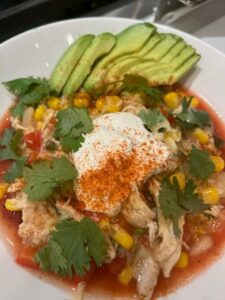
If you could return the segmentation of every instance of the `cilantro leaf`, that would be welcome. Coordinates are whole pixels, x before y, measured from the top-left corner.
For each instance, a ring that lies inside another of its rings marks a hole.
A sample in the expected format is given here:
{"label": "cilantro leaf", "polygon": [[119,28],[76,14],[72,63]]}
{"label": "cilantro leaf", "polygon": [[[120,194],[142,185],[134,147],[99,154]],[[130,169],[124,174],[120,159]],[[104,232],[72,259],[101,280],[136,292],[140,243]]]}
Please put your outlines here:
{"label": "cilantro leaf", "polygon": [[186,97],[182,99],[182,109],[181,113],[173,114],[173,118],[174,116],[179,125],[185,129],[191,129],[197,127],[201,127],[201,128],[207,125],[211,125],[209,116],[207,112],[201,110],[197,110],[192,108],[190,108],[191,100],[191,96],[189,100],[188,101]]}
{"label": "cilantro leaf", "polygon": [[176,236],[180,236],[180,231],[178,222],[179,218],[187,213],[197,213],[202,212],[210,208],[210,205],[204,204],[195,191],[196,187],[192,180],[188,181],[183,191],[180,190],[179,184],[176,178],[173,179],[173,183],[172,185],[168,178],[164,178],[163,183],[162,181],[161,188],[159,194],[159,201],[160,207],[165,218],[172,220],[174,233]]}
{"label": "cilantro leaf", "polygon": [[50,271],[57,274],[61,274],[64,278],[66,276],[67,264],[67,262],[65,258],[62,253],[62,249],[58,243],[52,239],[48,242],[48,246],[42,249],[36,254],[35,258],[36,262],[40,265],[40,268],[46,271]]}
{"label": "cilantro leaf", "polygon": [[150,109],[146,110],[142,109],[138,114],[138,115],[142,120],[145,125],[148,129],[152,129],[154,127],[159,123],[164,122],[166,119],[159,110],[155,109]]}
{"label": "cilantro leaf", "polygon": [[14,131],[16,130],[10,129],[6,129],[4,132],[2,139],[1,137],[0,146],[2,147],[0,150],[0,161],[8,160],[12,160],[14,161],[11,166],[6,173],[3,178],[8,182],[11,182],[17,178],[22,176],[23,172],[23,169],[26,162],[26,158],[20,156],[21,151],[20,146],[22,142],[23,134],[22,130]]}
{"label": "cilantro leaf", "polygon": [[30,77],[26,78],[19,78],[11,81],[5,82],[4,83],[8,90],[13,93],[18,97],[18,101],[15,105],[15,106],[11,108],[11,114],[15,117],[19,117],[21,118],[27,106],[34,106],[40,103],[40,101],[49,96],[50,94],[50,90],[47,79],[43,78],[37,78]]}
{"label": "cilantro leaf", "polygon": [[106,242],[103,235],[98,226],[95,222],[88,218],[85,218],[79,222],[72,220],[66,220],[56,225],[56,230],[52,232],[50,239],[46,247],[39,251],[36,256],[36,260],[42,269],[51,271],[62,276],[68,275],[71,279],[73,272],[81,277],[85,275],[86,271],[90,271],[90,263],[92,258],[98,266],[103,262],[106,252]]}
{"label": "cilantro leaf", "polygon": [[55,189],[65,182],[70,180],[74,180],[77,176],[77,172],[75,168],[68,159],[63,157],[56,159],[55,157],[52,161],[46,162],[42,162],[35,164],[30,168],[26,167],[24,172],[24,176],[26,183],[24,191],[28,196],[29,201],[40,201],[45,200],[50,197],[53,193]]}
{"label": "cilantro leaf", "polygon": [[142,76],[130,74],[125,74],[122,82],[121,91],[125,91],[124,90],[132,93],[135,92],[142,92],[151,97],[151,99],[157,102],[160,102],[162,99],[162,93],[158,88],[152,87],[149,84],[148,80]]}
{"label": "cilantro leaf", "polygon": [[180,235],[180,231],[178,223],[179,218],[184,215],[186,211],[184,208],[180,207],[178,199],[179,199],[178,193],[177,189],[173,186],[167,178],[165,178],[162,183],[161,188],[159,194],[159,201],[160,207],[165,218],[167,219],[171,219],[173,223],[173,227],[174,233],[177,237],[178,236]]}
{"label": "cilantro leaf", "polygon": [[193,181],[191,180],[189,180],[185,186],[182,196],[180,200],[181,205],[190,213],[196,213],[201,212],[210,208],[211,207],[207,204],[203,203],[198,194],[195,192],[196,186],[195,186]]}
{"label": "cilantro leaf", "polygon": [[192,176],[202,180],[206,180],[210,177],[209,176],[213,174],[215,167],[209,156],[209,154],[205,151],[197,149],[195,146],[192,146],[192,149],[188,156],[189,166],[189,171],[191,175]]}
{"label": "cilantro leaf", "polygon": [[8,182],[12,182],[13,181],[17,178],[22,177],[24,168],[26,162],[26,158],[22,158],[21,156],[21,159],[18,159],[12,163],[12,164],[5,175],[3,177],[4,180]]}
{"label": "cilantro leaf", "polygon": [[80,109],[71,107],[60,111],[57,113],[57,117],[58,123],[57,121],[56,127],[55,136],[59,139],[64,151],[66,152],[73,151],[77,151],[80,147],[84,139],[81,135],[92,131],[93,125],[91,120],[86,109]]}

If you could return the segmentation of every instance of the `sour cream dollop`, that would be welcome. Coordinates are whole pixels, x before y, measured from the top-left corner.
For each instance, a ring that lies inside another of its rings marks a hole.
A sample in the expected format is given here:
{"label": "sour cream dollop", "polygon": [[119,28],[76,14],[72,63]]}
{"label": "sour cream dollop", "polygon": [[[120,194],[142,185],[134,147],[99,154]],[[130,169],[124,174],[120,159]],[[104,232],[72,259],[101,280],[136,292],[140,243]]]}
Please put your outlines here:
{"label": "sour cream dollop", "polygon": [[135,185],[139,185],[150,176],[168,169],[173,159],[173,155],[169,148],[145,128],[141,119],[133,114],[125,112],[119,112],[104,115],[97,118],[93,121],[94,129],[91,133],[85,135],[85,140],[81,147],[77,152],[73,153],[74,163],[78,171],[78,177],[76,189],[76,193],[78,200],[84,203],[86,210],[103,213],[112,216],[118,213],[123,202],[129,197],[133,190]]}

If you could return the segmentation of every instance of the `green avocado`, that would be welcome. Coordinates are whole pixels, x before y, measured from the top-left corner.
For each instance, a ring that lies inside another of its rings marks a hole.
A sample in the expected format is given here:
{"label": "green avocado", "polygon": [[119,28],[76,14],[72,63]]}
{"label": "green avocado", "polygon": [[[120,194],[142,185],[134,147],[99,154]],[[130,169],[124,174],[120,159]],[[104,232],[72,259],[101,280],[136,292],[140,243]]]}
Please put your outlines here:
{"label": "green avocado", "polygon": [[87,49],[74,69],[63,89],[63,94],[68,96],[69,95],[70,95],[78,89],[86,78],[90,72],[92,67],[97,60],[101,58],[105,55],[110,52],[110,51],[116,43],[116,39],[114,35],[110,33],[103,33],[94,38],[91,44]]}
{"label": "green avocado", "polygon": [[134,54],[124,56],[117,60],[107,68],[107,71],[105,81],[114,81],[118,79],[120,74],[122,75],[123,73],[131,67],[139,63],[141,61],[139,60],[144,60],[146,53],[148,53],[151,49],[155,47],[155,45],[159,43],[161,39],[159,34],[153,34],[147,42],[142,49]]}
{"label": "green avocado", "polygon": [[[173,46],[181,39],[174,35],[170,34],[157,34],[155,39],[151,36],[149,42],[147,42],[148,48],[148,51],[145,51],[146,44],[138,53],[137,51],[136,56],[131,55],[126,57],[126,59],[120,61],[111,68],[107,74],[105,80],[107,82],[119,80],[123,79],[124,74],[129,72],[138,74],[139,70],[144,69],[150,65],[154,62],[155,66],[155,61],[159,61],[161,57],[170,52],[170,49],[173,49]],[[151,39],[153,42],[151,43],[152,47],[149,46]],[[142,54],[144,55],[140,55],[140,51]]]}
{"label": "green avocado", "polygon": [[86,34],[77,39],[66,51],[62,56],[56,65],[53,71],[49,80],[50,89],[58,93],[62,91],[63,87],[73,70],[75,66],[78,62],[85,51],[91,43],[94,38],[94,35],[88,34]]}
{"label": "green avocado", "polygon": [[98,62],[91,72],[84,84],[84,88],[89,91],[96,87],[100,84],[104,77],[106,70],[110,64],[119,58],[127,54],[133,54],[139,50],[147,41],[152,33],[156,30],[155,26],[148,23],[138,23],[127,28],[119,34],[117,36],[117,42],[115,46],[110,53]]}

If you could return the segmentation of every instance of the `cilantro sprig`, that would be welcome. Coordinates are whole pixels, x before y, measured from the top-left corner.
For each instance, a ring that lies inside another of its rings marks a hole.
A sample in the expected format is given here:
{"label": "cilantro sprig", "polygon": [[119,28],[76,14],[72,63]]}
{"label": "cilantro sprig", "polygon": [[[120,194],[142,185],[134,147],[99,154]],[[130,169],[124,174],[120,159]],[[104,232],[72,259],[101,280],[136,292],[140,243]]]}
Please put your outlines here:
{"label": "cilantro sprig", "polygon": [[208,113],[202,110],[198,110],[191,108],[190,109],[191,100],[191,96],[190,99],[184,97],[181,104],[182,106],[182,110],[180,113],[176,113],[172,114],[175,119],[180,126],[185,129],[192,129],[196,127],[203,127],[211,124],[210,119]]}
{"label": "cilantro sprig", "polygon": [[159,110],[155,109],[150,109],[146,110],[142,109],[138,114],[138,115],[142,120],[144,124],[147,128],[147,129],[152,130],[158,123],[162,123],[162,122],[166,121],[166,119]]}
{"label": "cilantro sprig", "polygon": [[179,218],[187,213],[196,213],[203,212],[211,207],[207,204],[203,203],[195,191],[196,187],[191,179],[189,180],[185,186],[184,190],[180,190],[179,184],[176,178],[173,179],[173,183],[170,182],[168,178],[164,178],[163,183],[162,181],[161,188],[159,194],[159,203],[163,214],[166,219],[171,219],[173,223],[173,227],[174,233],[178,238],[180,234],[179,223],[178,225]]}
{"label": "cilantro sprig", "polygon": [[26,158],[21,156],[21,151],[20,146],[22,142],[23,135],[22,130],[20,130],[16,131],[10,128],[5,130],[0,142],[1,149],[0,150],[0,161],[11,160],[13,161],[13,163],[5,174],[3,178],[5,180],[8,182],[12,182],[13,181],[17,178],[22,176],[24,167],[25,164],[27,159]]}
{"label": "cilantro sprig", "polygon": [[53,193],[56,188],[61,186],[65,182],[76,179],[77,175],[77,172],[75,168],[67,158],[63,157],[59,158],[55,158],[50,161],[48,161],[37,163],[30,167],[26,167],[24,171],[24,177],[26,184],[24,190],[28,197],[29,201],[43,201],[49,198]]}
{"label": "cilantro sprig", "polygon": [[51,271],[64,277],[68,275],[71,279],[73,273],[82,277],[84,276],[86,272],[90,270],[90,265],[92,258],[98,267],[104,260],[106,252],[106,242],[103,235],[98,226],[95,222],[88,218],[85,218],[79,222],[72,220],[66,220],[56,225],[56,230],[52,232],[50,239],[46,247],[42,249],[37,253],[35,258],[37,263],[39,264],[41,268],[47,271]]}
{"label": "cilantro sprig", "polygon": [[63,149],[66,152],[76,151],[80,148],[82,143],[84,139],[82,135],[91,132],[93,128],[93,125],[91,120],[86,109],[80,109],[73,107],[72,107],[59,111],[57,114],[57,122],[56,126],[55,137],[59,139]]}
{"label": "cilantro sprig", "polygon": [[4,83],[8,90],[14,94],[18,97],[18,100],[16,104],[11,109],[11,113],[14,117],[18,117],[21,118],[27,106],[35,106],[40,103],[43,99],[49,96],[51,92],[50,89],[47,79],[43,78],[37,78],[29,77],[27,78],[19,78],[11,81],[5,82]]}
{"label": "cilantro sprig", "polygon": [[189,171],[191,175],[192,176],[202,180],[207,180],[213,173],[215,169],[215,167],[209,156],[208,152],[201,150],[198,149],[194,146],[192,146],[192,149],[188,155],[189,169]]}

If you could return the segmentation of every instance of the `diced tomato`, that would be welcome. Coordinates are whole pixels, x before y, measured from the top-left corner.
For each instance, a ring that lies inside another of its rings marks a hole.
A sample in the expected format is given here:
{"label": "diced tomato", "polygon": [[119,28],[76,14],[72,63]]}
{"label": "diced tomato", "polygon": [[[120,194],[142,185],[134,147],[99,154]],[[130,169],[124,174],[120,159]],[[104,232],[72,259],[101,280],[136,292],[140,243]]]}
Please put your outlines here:
{"label": "diced tomato", "polygon": [[75,275],[73,277],[73,281],[76,287],[80,282],[84,281],[87,282],[90,280],[94,273],[96,268],[96,266],[94,262],[92,262],[91,265],[90,270],[86,272],[86,274],[82,277]]}
{"label": "diced tomato", "polygon": [[86,216],[90,218],[96,222],[100,222],[99,221],[106,218],[106,215],[102,213],[92,212],[86,211],[82,211],[82,213]]}
{"label": "diced tomato", "polygon": [[33,150],[38,151],[40,150],[42,143],[42,137],[40,132],[39,131],[35,131],[24,135],[24,142],[26,143],[27,147]]}
{"label": "diced tomato", "polygon": [[23,247],[20,252],[16,258],[16,262],[20,265],[26,267],[32,268],[33,269],[37,269],[39,268],[37,263],[34,261],[34,257],[38,250],[39,249],[31,247],[25,246],[27,247]]}
{"label": "diced tomato", "polygon": [[118,274],[121,269],[125,266],[126,262],[126,257],[116,257],[111,263],[107,264],[105,264],[105,267],[108,272],[112,275],[114,275]]}

